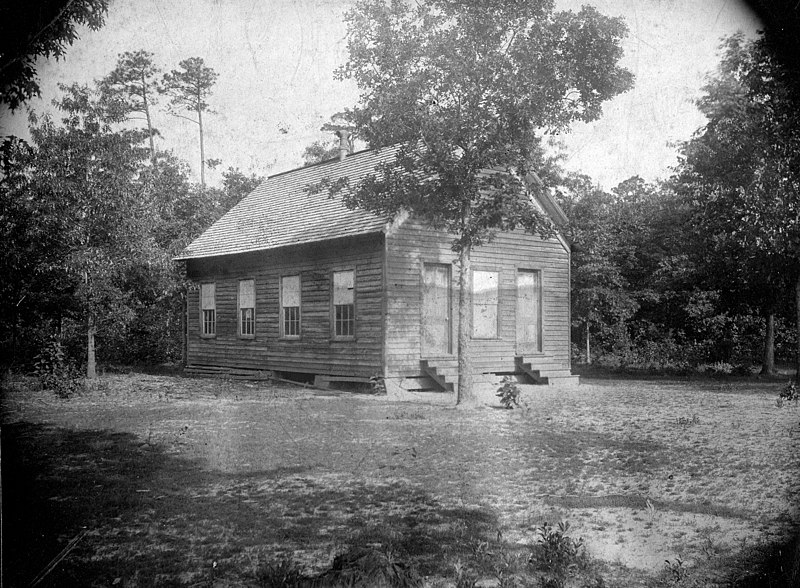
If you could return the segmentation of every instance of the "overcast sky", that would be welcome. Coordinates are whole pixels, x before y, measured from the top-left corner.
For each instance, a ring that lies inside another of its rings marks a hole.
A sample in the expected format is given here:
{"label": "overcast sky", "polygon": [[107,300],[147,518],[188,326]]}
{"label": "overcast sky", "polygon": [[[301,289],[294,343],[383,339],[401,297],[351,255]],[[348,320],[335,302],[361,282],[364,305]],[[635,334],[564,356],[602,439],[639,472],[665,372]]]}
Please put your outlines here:
{"label": "overcast sky", "polygon": [[[206,157],[222,159],[222,168],[209,174],[210,183],[218,182],[220,170],[236,166],[246,172],[268,175],[300,166],[303,147],[326,136],[318,130],[332,114],[357,101],[355,86],[333,80],[333,70],[346,61],[345,28],[341,16],[352,2],[342,0],[112,0],[106,24],[100,31],[83,30],[63,61],[39,61],[42,96],[27,105],[37,111],[51,110],[50,101],[58,95],[57,83],[89,82],[113,70],[119,53],[143,49],[154,53],[156,62],[167,72],[187,57],[199,56],[220,75],[210,102],[216,113],[206,118]],[[630,29],[623,62],[636,76],[636,88],[606,104],[602,119],[590,125],[576,125],[572,133],[564,138],[568,168],[586,173],[608,189],[636,173],[649,180],[667,176],[676,156],[675,142],[687,139],[704,121],[692,102],[700,95],[705,75],[716,67],[719,38],[740,30],[752,36],[760,25],[745,3],[735,0],[558,0],[558,7],[578,9],[581,4],[593,4],[604,14],[624,16]],[[163,133],[158,147],[172,149],[198,172],[197,126],[165,114],[163,98],[154,115],[154,125]],[[26,135],[26,114],[18,113],[0,120],[0,134]]]}

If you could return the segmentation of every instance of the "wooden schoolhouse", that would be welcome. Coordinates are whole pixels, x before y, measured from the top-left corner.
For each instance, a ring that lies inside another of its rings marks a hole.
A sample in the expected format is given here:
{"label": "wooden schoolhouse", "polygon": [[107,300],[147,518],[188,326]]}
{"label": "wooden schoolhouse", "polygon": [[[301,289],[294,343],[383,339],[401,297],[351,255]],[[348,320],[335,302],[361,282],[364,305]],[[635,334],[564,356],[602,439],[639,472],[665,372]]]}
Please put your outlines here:
{"label": "wooden schoolhouse", "polygon": [[[313,194],[307,187],[323,180],[347,176],[353,186],[380,163],[394,160],[396,148],[349,153],[342,149],[340,158],[270,176],[183,251],[180,258],[193,285],[188,292],[186,346],[187,372],[199,374],[271,373],[279,377],[313,379],[319,386],[338,381],[367,382],[378,377],[385,379],[387,390],[454,391],[458,383],[456,343],[459,268],[452,247],[453,236],[430,228],[407,214],[389,221],[365,210],[352,210],[325,192]],[[570,369],[570,248],[561,236],[546,239],[517,230],[498,234],[491,243],[473,249],[470,282],[472,286],[472,355],[476,381],[510,373],[538,384],[575,381]],[[539,206],[557,225],[566,222],[562,211],[547,194],[531,198],[531,206]]]}

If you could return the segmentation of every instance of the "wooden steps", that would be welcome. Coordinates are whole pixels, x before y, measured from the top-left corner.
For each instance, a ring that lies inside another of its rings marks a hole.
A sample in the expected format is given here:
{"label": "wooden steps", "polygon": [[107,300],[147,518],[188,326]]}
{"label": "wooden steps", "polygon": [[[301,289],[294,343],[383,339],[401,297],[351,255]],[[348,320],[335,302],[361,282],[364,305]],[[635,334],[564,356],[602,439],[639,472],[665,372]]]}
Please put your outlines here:
{"label": "wooden steps", "polygon": [[420,362],[422,373],[426,376],[431,379],[441,392],[454,392],[458,379],[458,370],[456,359],[447,358],[445,359],[435,359],[421,360]]}
{"label": "wooden steps", "polygon": [[579,376],[572,375],[570,371],[552,362],[536,362],[536,368],[534,368],[532,362],[526,360],[525,356],[515,356],[515,364],[517,371],[528,377],[532,383],[540,385],[554,385],[579,384]]}
{"label": "wooden steps", "polygon": [[[573,376],[569,370],[563,368],[559,362],[546,358],[536,361],[536,367],[522,356],[516,356],[514,369],[513,373],[523,377],[531,383],[539,385],[556,385],[579,384],[579,376]],[[457,390],[459,376],[457,358],[452,357],[432,358],[420,361],[422,375],[430,381],[441,392],[453,392]],[[494,374],[484,374],[473,374],[473,380],[474,384],[494,383],[493,378]]]}

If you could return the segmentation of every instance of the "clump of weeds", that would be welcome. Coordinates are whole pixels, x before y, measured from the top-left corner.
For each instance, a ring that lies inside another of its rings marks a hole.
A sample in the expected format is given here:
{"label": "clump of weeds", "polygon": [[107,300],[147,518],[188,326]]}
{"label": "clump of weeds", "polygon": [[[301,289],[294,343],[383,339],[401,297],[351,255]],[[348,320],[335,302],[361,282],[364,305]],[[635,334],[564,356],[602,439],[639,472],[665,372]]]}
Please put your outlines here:
{"label": "clump of weeds", "polygon": [[788,383],[779,394],[776,404],[779,408],[791,404],[796,407],[800,402],[800,390],[798,390],[795,380]]}
{"label": "clump of weeds", "polygon": [[511,409],[520,406],[519,401],[521,391],[515,380],[510,376],[504,376],[500,386],[497,390],[496,395],[499,399],[499,402],[507,409]]}
{"label": "clump of weeds", "polygon": [[563,588],[569,578],[575,576],[578,571],[586,570],[589,564],[582,538],[574,539],[568,535],[570,524],[562,521],[555,527],[545,523],[537,530],[539,542],[532,546],[529,561],[530,565],[537,571],[542,573],[540,580],[540,588]]}
{"label": "clump of weeds", "polygon": [[319,575],[306,575],[298,565],[291,560],[283,560],[262,566],[255,575],[259,586],[265,588],[368,588],[376,587],[385,588],[419,588],[423,586],[422,579],[414,566],[409,563],[390,547],[380,548],[355,547],[334,558],[331,568]]}
{"label": "clump of weeds", "polygon": [[695,413],[690,417],[684,417],[682,416],[677,418],[677,424],[685,429],[686,428],[700,424],[700,419]]}
{"label": "clump of weeds", "polygon": [[34,370],[42,389],[52,391],[61,398],[69,398],[83,390],[84,384],[79,368],[70,361],[67,356],[60,339],[55,335],[48,340],[34,360]]}
{"label": "clump of weeds", "polygon": [[689,568],[685,567],[683,561],[679,558],[675,558],[674,562],[666,559],[660,585],[666,588],[699,588],[701,585],[692,574]]}

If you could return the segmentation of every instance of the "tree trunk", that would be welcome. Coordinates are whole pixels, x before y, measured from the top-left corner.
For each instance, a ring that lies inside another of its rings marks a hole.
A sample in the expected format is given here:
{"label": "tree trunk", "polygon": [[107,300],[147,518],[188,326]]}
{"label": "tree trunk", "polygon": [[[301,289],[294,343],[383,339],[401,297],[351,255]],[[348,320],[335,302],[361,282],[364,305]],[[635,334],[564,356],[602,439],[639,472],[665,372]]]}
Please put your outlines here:
{"label": "tree trunk", "polygon": [[90,313],[88,320],[87,337],[87,370],[86,375],[87,379],[94,379],[97,377],[96,368],[95,345],[96,326],[95,323],[94,316]]}
{"label": "tree trunk", "polygon": [[459,253],[459,264],[460,268],[459,279],[459,298],[458,313],[459,317],[458,330],[458,370],[459,376],[457,398],[456,403],[460,405],[474,405],[477,400],[473,387],[472,366],[470,350],[471,336],[471,317],[470,264],[471,246],[464,246]]}
{"label": "tree trunk", "polygon": [[775,314],[771,310],[766,312],[766,327],[763,363],[760,374],[768,376],[772,376],[776,374],[775,365],[774,342],[775,330]]}
{"label": "tree trunk", "polygon": [[204,148],[203,128],[202,119],[202,110],[198,108],[199,139],[200,141],[200,167],[201,189],[204,193],[205,189],[205,180],[204,169],[205,165]]}
{"label": "tree trunk", "polygon": [[148,101],[147,96],[147,83],[143,72],[142,75],[142,84],[143,93],[142,91],[144,111],[145,112],[148,132],[151,160],[151,162],[154,166],[156,162],[156,157],[154,145],[153,131],[152,127]]}
{"label": "tree trunk", "polygon": [[588,318],[586,319],[585,338],[586,360],[587,365],[590,365],[592,362],[591,358],[590,341],[590,322]]}
{"label": "tree trunk", "polygon": [[796,318],[797,350],[796,361],[796,369],[795,380],[800,384],[800,271],[796,277],[795,288]]}
{"label": "tree trunk", "polygon": [[10,360],[7,366],[9,374],[16,360],[16,356],[18,343],[19,307],[23,299],[18,297],[18,300],[13,309],[12,314],[12,335]]}

